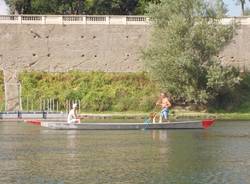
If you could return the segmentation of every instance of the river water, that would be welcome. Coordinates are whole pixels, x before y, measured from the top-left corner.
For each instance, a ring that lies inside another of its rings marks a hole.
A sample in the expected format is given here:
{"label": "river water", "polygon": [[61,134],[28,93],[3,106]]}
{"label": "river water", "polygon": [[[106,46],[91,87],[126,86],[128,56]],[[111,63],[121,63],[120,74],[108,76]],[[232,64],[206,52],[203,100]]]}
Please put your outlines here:
{"label": "river water", "polygon": [[250,183],[250,122],[219,122],[212,128],[205,130],[161,130],[151,131],[147,130],[127,131],[67,131],[49,130],[25,123],[0,122],[0,184],[7,184],[17,183],[24,184],[64,184],[69,183],[76,184],[80,183],[93,184],[145,184],[245,184]]}

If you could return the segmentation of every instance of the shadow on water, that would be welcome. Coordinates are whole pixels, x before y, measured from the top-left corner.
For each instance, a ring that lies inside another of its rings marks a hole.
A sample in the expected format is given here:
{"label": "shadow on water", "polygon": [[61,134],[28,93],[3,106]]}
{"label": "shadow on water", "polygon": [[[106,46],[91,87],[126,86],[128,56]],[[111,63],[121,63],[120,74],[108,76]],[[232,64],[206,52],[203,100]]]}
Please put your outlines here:
{"label": "shadow on water", "polygon": [[88,183],[92,184],[103,183],[136,183],[172,184],[176,183],[180,184],[217,183],[224,184],[247,183],[250,179],[249,168],[250,170],[250,145],[248,133],[250,132],[249,124],[241,122],[223,122],[210,129],[206,130],[155,130],[151,131],[147,130],[131,131],[62,131],[50,130],[22,123],[0,123],[0,183],[55,183],[59,184],[70,183]]}

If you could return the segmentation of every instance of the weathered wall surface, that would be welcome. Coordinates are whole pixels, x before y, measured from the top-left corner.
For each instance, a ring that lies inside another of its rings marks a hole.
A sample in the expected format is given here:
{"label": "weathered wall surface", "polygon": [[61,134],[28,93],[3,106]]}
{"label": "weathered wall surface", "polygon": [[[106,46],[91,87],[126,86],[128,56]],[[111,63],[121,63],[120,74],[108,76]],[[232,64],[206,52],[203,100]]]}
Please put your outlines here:
{"label": "weathered wall surface", "polygon": [[142,66],[139,60],[140,50],[146,46],[149,35],[149,31],[150,27],[141,25],[137,26],[115,25],[7,25],[2,24],[0,27],[0,63],[3,68],[10,67],[19,70],[28,69],[49,71],[53,72],[70,70],[75,69],[87,71],[91,70],[114,71],[134,71],[141,70]]}
{"label": "weathered wall surface", "polygon": [[99,70],[109,72],[130,72],[142,70],[143,66],[140,57],[141,50],[147,46],[151,27],[143,25],[59,25],[32,25],[18,24],[14,25],[4,24],[0,24],[0,67],[4,70],[5,86],[5,94],[6,110],[19,110],[19,89],[18,79],[15,74],[23,70],[39,70],[53,72],[62,72],[71,70],[94,71]]}
{"label": "weathered wall surface", "polygon": [[240,25],[237,31],[237,33],[232,40],[223,50],[220,54],[220,58],[225,65],[231,65],[240,68],[241,71],[249,71],[250,69],[250,25]]}
{"label": "weathered wall surface", "polygon": [[[131,72],[143,70],[143,65],[140,59],[141,49],[146,48],[149,42],[151,27],[148,25],[88,25],[84,24],[80,25],[66,25],[20,24],[0,24],[0,67],[4,70],[7,110],[12,110],[19,109],[18,88],[18,80],[15,74],[23,70],[39,70],[53,72],[60,72],[72,70],[93,71],[99,70],[109,72]],[[223,63],[227,65],[232,65],[238,67],[242,70],[250,70],[250,25],[241,25],[237,34],[229,45],[225,47],[219,56]]]}
{"label": "weathered wall surface", "polygon": [[16,70],[12,70],[7,69],[3,70],[4,79],[5,93],[5,109],[9,110],[7,111],[12,111],[19,110],[20,108],[20,83],[18,82]]}
{"label": "weathered wall surface", "polygon": [[[14,25],[0,24],[0,67],[19,71],[24,69],[39,70],[54,72],[66,71],[75,69],[85,71],[100,70],[104,71],[125,72],[143,70],[143,65],[140,59],[141,49],[145,48],[148,44],[150,35],[150,26],[144,25],[40,25],[23,25],[16,24]],[[250,66],[250,25],[241,25],[237,34],[229,45],[221,52],[220,57],[225,64],[231,64],[235,66],[248,69]]]}

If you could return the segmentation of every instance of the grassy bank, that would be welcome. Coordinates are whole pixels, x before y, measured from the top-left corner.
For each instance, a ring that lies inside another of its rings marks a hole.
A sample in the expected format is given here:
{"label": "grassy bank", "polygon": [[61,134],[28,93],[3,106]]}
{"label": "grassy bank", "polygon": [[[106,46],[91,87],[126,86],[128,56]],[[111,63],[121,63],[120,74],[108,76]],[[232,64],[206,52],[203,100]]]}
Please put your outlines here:
{"label": "grassy bank", "polygon": [[[94,72],[88,72],[73,71],[65,73],[29,72],[24,72],[19,76],[22,84],[23,108],[25,110],[27,102],[24,100],[28,97],[34,109],[40,109],[40,103],[42,99],[55,99],[59,105],[59,110],[65,111],[67,107],[66,100],[70,101],[79,100],[81,109],[81,112],[91,112],[101,114],[108,112],[108,114],[118,114],[115,116],[129,116],[135,114],[134,112],[141,112],[139,116],[147,116],[149,112],[158,111],[154,106],[158,94],[160,90],[155,83],[150,80],[148,74],[143,72],[135,73],[116,73]],[[250,97],[249,93],[250,89],[250,75],[245,75],[240,86],[237,87],[235,91],[220,98],[215,104],[209,108],[209,113],[197,112],[188,110],[184,110],[184,108],[176,108],[170,112],[173,113],[172,117],[177,118],[198,118],[215,117],[219,119],[250,119]]]}
{"label": "grassy bank", "polygon": [[[146,73],[114,73],[92,72],[76,72],[62,73],[30,72],[25,72],[20,75],[22,86],[23,103],[24,111],[26,103],[25,97],[29,97],[34,104],[34,110],[39,109],[40,99],[53,98],[60,102],[61,110],[65,111],[65,100],[70,100],[77,99],[81,100],[81,113],[85,114],[100,115],[108,114],[115,118],[140,118],[140,119],[148,117],[149,112],[160,111],[153,108],[158,94],[159,89],[149,78]],[[250,120],[250,97],[249,93],[250,87],[250,77],[247,76],[234,94],[228,99],[223,100],[232,102],[231,105],[235,108],[218,108],[210,109],[210,113],[185,110],[181,108],[171,110],[171,118],[176,119],[182,119],[189,118],[193,119],[214,118],[224,120]],[[0,76],[0,103],[1,107],[4,107],[4,92],[3,75],[1,71]],[[231,99],[237,99],[238,103],[234,104]]]}
{"label": "grassy bank", "polygon": [[[250,113],[212,113],[202,112],[190,111],[176,110],[172,110],[170,115],[170,119],[172,120],[183,119],[205,119],[210,118],[218,120],[240,120],[244,121],[246,120],[250,120]],[[147,112],[133,112],[129,111],[131,112],[103,112],[95,113],[97,112],[89,113],[90,112],[81,113],[82,116],[86,116],[90,118],[97,119],[137,119],[141,121],[144,119],[149,117],[149,113]]]}
{"label": "grassy bank", "polygon": [[182,118],[193,119],[201,119],[210,118],[218,120],[250,120],[250,112],[248,113],[233,112],[225,113],[212,113],[204,112],[186,111],[180,111],[176,110],[175,113],[174,117],[177,118],[184,119]]}
{"label": "grassy bank", "polygon": [[22,99],[27,101],[23,101],[23,109],[28,108],[26,104],[31,103],[28,107],[32,106],[35,109],[39,109],[42,99],[55,99],[55,104],[59,104],[59,110],[65,110],[67,107],[66,101],[73,101],[77,100],[81,108],[81,111],[88,112],[119,111],[119,112],[128,111],[151,111],[154,107],[155,101],[159,91],[154,83],[151,82],[147,74],[142,72],[138,73],[116,73],[94,72],[87,72],[71,71],[73,72],[61,73],[31,72],[24,72],[19,76],[22,84]]}

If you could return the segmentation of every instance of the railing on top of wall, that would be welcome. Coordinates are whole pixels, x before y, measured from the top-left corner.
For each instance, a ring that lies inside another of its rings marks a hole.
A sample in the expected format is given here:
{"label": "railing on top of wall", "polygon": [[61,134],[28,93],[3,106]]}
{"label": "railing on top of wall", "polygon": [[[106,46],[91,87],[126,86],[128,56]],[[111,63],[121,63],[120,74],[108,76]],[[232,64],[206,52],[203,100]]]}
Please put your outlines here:
{"label": "railing on top of wall", "polygon": [[111,15],[113,16],[99,15],[0,15],[0,24],[106,24],[135,25],[148,25],[149,23],[149,18],[144,16],[119,16]]}
{"label": "railing on top of wall", "polygon": [[[148,17],[144,16],[127,16],[105,15],[0,15],[0,24],[109,24],[116,25],[114,24],[121,25],[149,25],[150,21]],[[242,16],[244,17],[227,17],[222,19],[221,22],[223,24],[228,24],[233,21],[234,21],[242,25],[250,25],[250,17],[246,17]]]}

